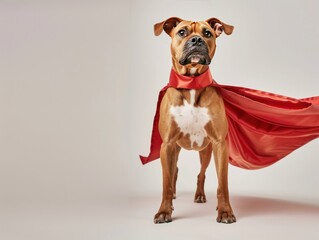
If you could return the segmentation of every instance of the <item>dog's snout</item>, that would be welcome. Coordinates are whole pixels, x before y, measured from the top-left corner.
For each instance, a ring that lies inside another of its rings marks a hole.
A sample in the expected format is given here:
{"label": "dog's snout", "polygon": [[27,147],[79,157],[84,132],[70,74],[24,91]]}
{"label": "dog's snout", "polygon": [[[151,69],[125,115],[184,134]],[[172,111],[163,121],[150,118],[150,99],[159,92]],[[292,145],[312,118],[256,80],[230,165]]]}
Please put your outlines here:
{"label": "dog's snout", "polygon": [[203,39],[201,37],[197,36],[193,36],[190,40],[193,46],[201,46],[203,42]]}
{"label": "dog's snout", "polygon": [[178,62],[182,65],[186,65],[190,63],[195,63],[203,65],[207,65],[210,64],[211,59],[210,59],[208,46],[204,39],[201,36],[197,35],[192,35],[186,42],[183,48],[183,53]]}

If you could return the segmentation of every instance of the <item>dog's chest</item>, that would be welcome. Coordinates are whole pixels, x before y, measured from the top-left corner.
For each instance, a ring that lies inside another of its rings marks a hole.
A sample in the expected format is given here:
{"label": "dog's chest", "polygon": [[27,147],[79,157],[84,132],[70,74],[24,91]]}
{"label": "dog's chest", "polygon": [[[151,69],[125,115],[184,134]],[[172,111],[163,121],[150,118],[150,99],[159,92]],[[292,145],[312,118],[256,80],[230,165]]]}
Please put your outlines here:
{"label": "dog's chest", "polygon": [[189,90],[190,95],[189,102],[185,99],[183,100],[183,104],[179,106],[170,106],[170,113],[173,117],[174,120],[180,129],[184,136],[187,135],[189,136],[192,148],[195,142],[199,147],[203,145],[205,137],[207,137],[207,133],[205,129],[206,124],[211,120],[211,118],[208,112],[208,109],[204,107],[195,106],[195,102],[196,90]]}

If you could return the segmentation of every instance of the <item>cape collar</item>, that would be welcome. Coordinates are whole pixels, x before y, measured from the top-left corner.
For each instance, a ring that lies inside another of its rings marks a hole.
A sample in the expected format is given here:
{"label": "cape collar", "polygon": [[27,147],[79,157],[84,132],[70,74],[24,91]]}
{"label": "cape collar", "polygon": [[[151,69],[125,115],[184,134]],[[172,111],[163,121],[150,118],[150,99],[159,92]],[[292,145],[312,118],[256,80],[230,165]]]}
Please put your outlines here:
{"label": "cape collar", "polygon": [[210,72],[210,69],[207,69],[205,72],[198,76],[186,76],[178,74],[172,67],[171,71],[168,86],[170,87],[188,89],[198,89],[206,87],[212,85],[213,82],[214,84],[214,81]]}

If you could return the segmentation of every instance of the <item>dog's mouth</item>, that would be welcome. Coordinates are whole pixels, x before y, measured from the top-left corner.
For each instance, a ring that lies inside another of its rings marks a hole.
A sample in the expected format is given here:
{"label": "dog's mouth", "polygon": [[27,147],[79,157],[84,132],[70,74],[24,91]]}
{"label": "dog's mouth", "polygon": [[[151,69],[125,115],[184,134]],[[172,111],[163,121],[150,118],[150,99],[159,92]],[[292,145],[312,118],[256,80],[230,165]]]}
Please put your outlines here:
{"label": "dog's mouth", "polygon": [[201,56],[199,55],[198,55],[191,56],[191,60],[190,58],[191,63],[199,63],[201,59]]}
{"label": "dog's mouth", "polygon": [[205,54],[197,52],[193,52],[183,55],[179,61],[179,62],[181,65],[194,64],[209,65],[211,61],[208,55],[209,54]]}
{"label": "dog's mouth", "polygon": [[179,63],[182,65],[192,64],[195,65],[195,64],[208,65],[210,64],[211,60],[208,53],[208,48],[206,44],[204,43],[199,44],[201,45],[193,46],[191,41],[187,41],[185,45],[183,51],[182,57],[180,58]]}
{"label": "dog's mouth", "polygon": [[209,55],[205,53],[202,53],[194,51],[187,54],[183,55],[179,62],[181,65],[194,64],[209,65],[211,61]]}

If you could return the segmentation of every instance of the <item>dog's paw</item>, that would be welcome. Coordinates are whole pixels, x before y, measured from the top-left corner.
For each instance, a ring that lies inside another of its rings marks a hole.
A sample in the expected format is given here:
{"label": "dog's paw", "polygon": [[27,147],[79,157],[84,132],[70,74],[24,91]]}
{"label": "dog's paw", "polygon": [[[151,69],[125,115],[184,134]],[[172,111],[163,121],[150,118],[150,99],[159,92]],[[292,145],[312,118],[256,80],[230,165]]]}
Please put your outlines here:
{"label": "dog's paw", "polygon": [[156,224],[163,223],[167,223],[172,222],[172,218],[170,213],[160,212],[156,214],[154,218],[154,223]]}
{"label": "dog's paw", "polygon": [[218,216],[216,220],[218,221],[216,222],[229,224],[231,223],[235,223],[236,222],[236,218],[232,211],[233,210],[225,210],[217,209],[218,211]]}
{"label": "dog's paw", "polygon": [[195,194],[194,202],[197,203],[206,203],[206,198],[205,194]]}

